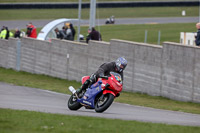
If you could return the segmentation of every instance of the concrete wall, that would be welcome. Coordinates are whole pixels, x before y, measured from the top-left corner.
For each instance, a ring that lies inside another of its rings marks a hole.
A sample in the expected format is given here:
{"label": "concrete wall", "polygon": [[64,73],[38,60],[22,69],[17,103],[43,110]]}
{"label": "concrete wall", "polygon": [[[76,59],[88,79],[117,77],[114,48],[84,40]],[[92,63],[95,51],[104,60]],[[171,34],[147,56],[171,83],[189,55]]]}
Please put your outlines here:
{"label": "concrete wall", "polygon": [[165,42],[162,46],[153,45],[135,42],[126,41],[114,39],[109,42],[100,42],[92,41],[88,44],[56,39],[50,42],[27,38],[22,38],[20,44],[18,39],[11,39],[7,40],[0,40],[0,65],[1,67],[24,71],[32,73],[43,74],[55,77],[72,80],[80,81],[81,77],[85,75],[90,75],[97,70],[102,63],[115,60],[119,57],[124,56],[128,61],[128,65],[124,73],[124,90],[127,91],[145,93],[155,96],[163,96],[171,99],[183,101],[200,102],[200,87],[199,83],[200,79],[200,63],[199,59],[200,55],[200,48],[192,46],[187,46],[169,42]]}
{"label": "concrete wall", "polygon": [[15,69],[16,67],[17,55],[17,51],[16,46],[17,48],[17,43],[18,39],[11,38],[8,42],[8,40],[0,40],[0,66],[6,68],[11,68]]}
{"label": "concrete wall", "polygon": [[163,48],[162,69],[162,78],[161,95],[165,97],[167,96],[168,97],[172,99],[187,101],[199,101],[199,91],[200,87],[198,84],[200,80],[199,77],[199,68],[198,70],[199,64],[199,60],[196,53],[198,53],[200,49],[195,47],[179,45],[180,44],[171,44],[167,42],[163,44]]}
{"label": "concrete wall", "polygon": [[193,51],[195,52],[194,63],[194,67],[193,74],[194,72],[193,77],[193,89],[192,96],[192,100],[196,102],[200,102],[200,48],[197,48]]}

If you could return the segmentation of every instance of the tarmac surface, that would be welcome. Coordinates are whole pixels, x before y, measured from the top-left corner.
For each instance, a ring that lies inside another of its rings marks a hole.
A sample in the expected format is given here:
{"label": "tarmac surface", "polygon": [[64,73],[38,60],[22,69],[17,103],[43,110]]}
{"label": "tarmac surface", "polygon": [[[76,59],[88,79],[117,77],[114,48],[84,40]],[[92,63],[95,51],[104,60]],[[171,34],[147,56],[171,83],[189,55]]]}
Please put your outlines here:
{"label": "tarmac surface", "polygon": [[5,108],[21,110],[25,110],[42,112],[51,113],[71,115],[82,116],[98,117],[115,119],[130,120],[142,121],[143,122],[162,123],[176,125],[177,125],[200,126],[200,115],[198,114],[183,113],[183,112],[163,110],[159,109],[155,109],[146,107],[136,106],[126,104],[116,103],[114,102],[105,112],[101,113],[97,113],[93,110],[88,110],[83,107],[77,111],[73,111],[69,110],[67,106],[67,102],[70,96],[65,94],[39,89],[13,85],[0,82],[0,108]]}
{"label": "tarmac surface", "polygon": [[[158,17],[156,18],[119,18],[115,18],[116,22],[115,24],[155,24],[172,23],[195,23],[199,22],[199,17],[162,17]],[[43,27],[50,22],[54,20],[9,20],[11,21],[0,20],[0,27],[5,26],[6,26],[10,29],[20,28],[21,29],[26,29],[26,23],[27,25],[30,21],[31,22],[37,27]],[[96,22],[96,26],[100,25],[104,25],[106,20],[107,19],[97,19]],[[82,20],[81,23],[81,25],[89,25],[89,20]],[[74,25],[77,25],[77,23],[74,23]]]}

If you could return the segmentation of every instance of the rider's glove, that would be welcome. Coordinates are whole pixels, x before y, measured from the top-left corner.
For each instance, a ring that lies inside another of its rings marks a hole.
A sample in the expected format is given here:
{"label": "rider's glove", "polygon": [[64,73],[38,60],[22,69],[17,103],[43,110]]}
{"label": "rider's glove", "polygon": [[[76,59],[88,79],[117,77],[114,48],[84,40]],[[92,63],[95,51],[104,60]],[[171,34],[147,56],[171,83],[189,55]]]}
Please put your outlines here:
{"label": "rider's glove", "polygon": [[96,82],[96,78],[97,78],[95,74],[93,74],[91,75],[89,81],[90,79],[90,84],[92,84]]}

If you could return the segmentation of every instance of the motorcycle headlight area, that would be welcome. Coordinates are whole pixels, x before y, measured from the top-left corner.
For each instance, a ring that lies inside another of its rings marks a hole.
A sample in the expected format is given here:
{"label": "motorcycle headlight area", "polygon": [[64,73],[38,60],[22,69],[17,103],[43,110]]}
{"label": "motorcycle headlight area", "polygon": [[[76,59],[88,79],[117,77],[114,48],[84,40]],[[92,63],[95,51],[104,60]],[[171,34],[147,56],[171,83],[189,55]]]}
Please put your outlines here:
{"label": "motorcycle headlight area", "polygon": [[120,76],[115,76],[115,79],[120,83],[122,83],[122,80]]}

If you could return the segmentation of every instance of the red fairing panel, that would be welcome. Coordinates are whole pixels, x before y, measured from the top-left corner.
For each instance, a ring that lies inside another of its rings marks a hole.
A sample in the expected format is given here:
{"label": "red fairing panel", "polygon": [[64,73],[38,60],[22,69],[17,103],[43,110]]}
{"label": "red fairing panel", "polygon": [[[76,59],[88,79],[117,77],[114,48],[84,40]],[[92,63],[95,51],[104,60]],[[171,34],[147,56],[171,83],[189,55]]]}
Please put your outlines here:
{"label": "red fairing panel", "polygon": [[90,76],[86,76],[82,77],[82,78],[81,82],[82,80],[82,85],[88,78],[89,80]]}

